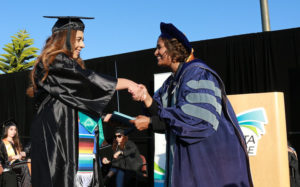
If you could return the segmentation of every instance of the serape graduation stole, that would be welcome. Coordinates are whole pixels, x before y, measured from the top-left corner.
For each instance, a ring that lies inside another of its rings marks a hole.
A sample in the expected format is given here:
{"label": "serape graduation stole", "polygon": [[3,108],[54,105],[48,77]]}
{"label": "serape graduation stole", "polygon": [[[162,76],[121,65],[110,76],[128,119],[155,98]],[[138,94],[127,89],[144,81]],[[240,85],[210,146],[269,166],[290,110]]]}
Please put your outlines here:
{"label": "serape graduation stole", "polygon": [[78,171],[81,172],[92,172],[93,170],[93,159],[95,158],[96,150],[95,129],[98,125],[99,131],[99,146],[101,145],[104,140],[104,135],[103,131],[101,118],[97,119],[91,117],[81,112],[78,112],[79,120],[79,150]]}

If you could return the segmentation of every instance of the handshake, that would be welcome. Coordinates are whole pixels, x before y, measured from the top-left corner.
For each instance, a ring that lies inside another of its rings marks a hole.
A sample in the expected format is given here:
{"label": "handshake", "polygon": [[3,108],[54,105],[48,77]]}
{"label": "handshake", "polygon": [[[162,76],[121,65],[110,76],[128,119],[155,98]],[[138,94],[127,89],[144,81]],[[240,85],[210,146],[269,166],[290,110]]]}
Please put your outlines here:
{"label": "handshake", "polygon": [[140,84],[136,84],[136,85],[129,86],[128,91],[132,96],[132,99],[136,101],[145,101],[147,97],[149,94],[146,87],[144,85]]}
{"label": "handshake", "polygon": [[135,101],[140,101],[144,102],[144,103],[147,108],[151,106],[152,102],[152,98],[149,94],[147,88],[142,84],[133,84],[128,87],[128,92],[132,95],[132,99]]}
{"label": "handshake", "polygon": [[132,99],[135,101],[143,101],[147,108],[148,107],[152,104],[152,98],[149,94],[147,89],[144,85],[140,84],[138,84],[128,79],[120,78],[118,78],[117,87],[116,85],[116,90],[120,90],[127,89],[130,94],[132,95]]}

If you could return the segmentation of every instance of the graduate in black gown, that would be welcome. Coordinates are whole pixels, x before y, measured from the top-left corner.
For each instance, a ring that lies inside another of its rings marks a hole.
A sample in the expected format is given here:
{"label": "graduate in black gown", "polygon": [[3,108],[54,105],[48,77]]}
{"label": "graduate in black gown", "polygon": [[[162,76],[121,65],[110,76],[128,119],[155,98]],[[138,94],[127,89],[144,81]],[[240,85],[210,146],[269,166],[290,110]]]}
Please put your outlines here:
{"label": "graduate in black gown", "polygon": [[[93,117],[97,118],[101,117],[102,112],[114,94],[115,90],[126,89],[137,89],[137,84],[127,79],[116,79],[110,76],[102,75],[90,70],[84,68],[84,64],[80,57],[80,52],[84,47],[84,25],[81,19],[90,19],[81,17],[49,17],[58,19],[52,29],[52,34],[47,40],[44,48],[37,60],[31,75],[32,87],[28,88],[27,93],[35,98],[37,105],[38,111],[31,128],[31,137],[32,181],[33,187],[73,187],[75,184],[76,173],[78,168],[78,111],[83,112]],[[101,175],[95,172],[92,186],[103,186]],[[99,168],[98,164],[95,168]]]}

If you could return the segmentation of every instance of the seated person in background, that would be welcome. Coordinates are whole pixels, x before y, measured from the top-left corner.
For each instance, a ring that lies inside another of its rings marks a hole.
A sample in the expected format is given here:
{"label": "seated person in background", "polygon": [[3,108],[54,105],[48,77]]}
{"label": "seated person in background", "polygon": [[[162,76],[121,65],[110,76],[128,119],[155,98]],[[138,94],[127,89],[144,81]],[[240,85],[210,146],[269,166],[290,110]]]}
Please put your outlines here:
{"label": "seated person in background", "polygon": [[[18,186],[19,187],[27,187],[31,186],[31,182],[30,181],[31,179],[29,171],[27,164],[27,162],[22,162],[25,158],[26,157],[26,153],[21,151],[22,147],[19,138],[16,124],[13,120],[9,120],[5,122],[4,123],[3,125],[4,129],[3,138],[0,144],[0,160],[4,169],[4,173],[8,176],[6,177],[3,176],[3,180],[9,180],[11,183],[14,177],[13,175],[16,175]],[[6,185],[9,186],[11,185]]]}
{"label": "seated person in background", "polygon": [[115,139],[114,139],[112,148],[114,153],[112,161],[105,157],[102,160],[103,164],[112,164],[112,167],[104,179],[104,183],[107,184],[110,178],[114,175],[116,175],[116,187],[120,187],[127,186],[131,179],[135,174],[135,172],[139,171],[142,165],[142,160],[141,160],[139,151],[137,147],[132,141],[128,140],[128,136],[126,136],[125,131],[124,129],[117,129],[115,132]]}

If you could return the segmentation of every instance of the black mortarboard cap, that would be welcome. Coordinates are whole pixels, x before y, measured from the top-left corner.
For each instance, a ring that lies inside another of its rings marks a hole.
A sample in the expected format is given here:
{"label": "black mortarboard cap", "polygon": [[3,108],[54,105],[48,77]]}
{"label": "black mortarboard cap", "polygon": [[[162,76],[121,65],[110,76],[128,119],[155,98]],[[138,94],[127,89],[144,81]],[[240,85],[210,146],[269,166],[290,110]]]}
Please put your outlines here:
{"label": "black mortarboard cap", "polygon": [[185,48],[186,48],[189,53],[191,53],[192,49],[192,48],[189,41],[185,35],[172,24],[171,23],[167,23],[161,22],[160,25],[161,34],[160,37],[169,39],[174,38],[175,38],[181,43],[182,43]]}
{"label": "black mortarboard cap", "polygon": [[57,31],[64,30],[69,30],[67,29],[75,30],[79,30],[84,31],[85,26],[81,19],[94,19],[94,17],[87,17],[69,16],[43,16],[46,18],[54,18],[58,19],[52,28],[52,31],[53,33]]}
{"label": "black mortarboard cap", "polygon": [[17,122],[13,119],[9,119],[1,123],[2,131],[2,137],[4,135],[5,129],[9,128],[11,126],[16,126],[17,128]]}
{"label": "black mortarboard cap", "polygon": [[2,123],[1,125],[3,128],[11,126],[17,126],[17,124],[15,120],[14,119],[10,119],[8,120],[7,120],[3,122]]}
{"label": "black mortarboard cap", "polygon": [[63,30],[68,30],[67,38],[66,43],[68,50],[71,50],[70,37],[70,31],[73,30],[77,30],[84,31],[85,26],[81,19],[94,19],[94,17],[87,17],[69,16],[43,16],[46,18],[54,18],[58,19],[52,28],[52,33]]}
{"label": "black mortarboard cap", "polygon": [[12,126],[17,126],[17,122],[13,119],[9,119],[9,120],[4,121],[1,123],[2,131],[2,135],[4,133],[4,129],[9,127]]}

